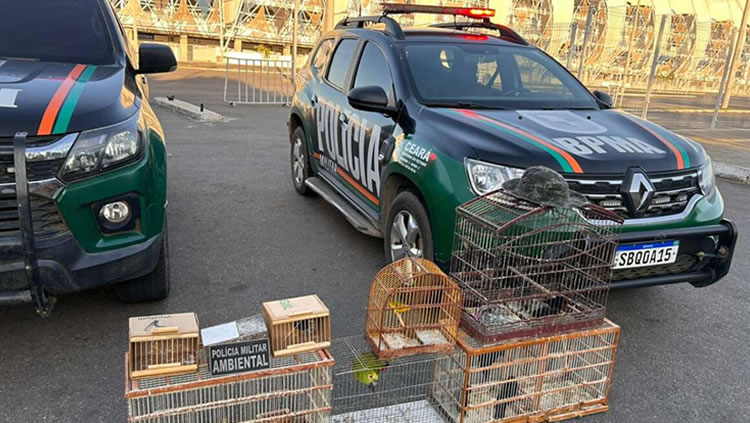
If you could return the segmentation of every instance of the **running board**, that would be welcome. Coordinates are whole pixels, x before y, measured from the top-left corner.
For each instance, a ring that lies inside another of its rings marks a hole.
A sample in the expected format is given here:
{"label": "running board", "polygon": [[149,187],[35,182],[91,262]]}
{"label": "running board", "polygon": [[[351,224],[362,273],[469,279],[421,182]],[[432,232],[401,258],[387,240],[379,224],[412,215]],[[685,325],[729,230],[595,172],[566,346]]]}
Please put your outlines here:
{"label": "running board", "polygon": [[322,177],[310,177],[305,181],[306,185],[334,207],[345,217],[354,228],[361,232],[374,237],[382,238],[383,234],[372,220],[362,212],[358,210],[353,206],[327,182]]}
{"label": "running board", "polygon": [[28,303],[32,303],[33,301],[32,295],[30,290],[20,290],[16,291],[8,291],[0,292],[0,306],[8,306]]}

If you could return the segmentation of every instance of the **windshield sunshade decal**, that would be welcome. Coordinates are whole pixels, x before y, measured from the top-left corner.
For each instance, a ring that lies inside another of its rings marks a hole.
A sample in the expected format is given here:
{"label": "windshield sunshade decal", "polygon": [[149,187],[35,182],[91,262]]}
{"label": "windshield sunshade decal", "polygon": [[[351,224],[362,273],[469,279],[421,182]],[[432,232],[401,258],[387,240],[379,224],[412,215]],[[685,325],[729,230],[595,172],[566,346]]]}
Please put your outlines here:
{"label": "windshield sunshade decal", "polygon": [[62,106],[53,129],[53,133],[58,134],[66,133],[71,118],[85,85],[89,80],[97,68],[97,66],[88,66],[78,78]]}
{"label": "windshield sunshade decal", "polygon": [[686,151],[678,144],[669,141],[663,136],[649,125],[641,122],[623,113],[622,115],[626,117],[640,127],[648,132],[669,148],[670,151],[674,154],[677,164],[678,169],[682,170],[690,166],[690,160]]}
{"label": "windshield sunshade decal", "polygon": [[451,111],[460,113],[466,116],[480,120],[515,137],[536,145],[550,154],[560,165],[564,172],[584,173],[580,165],[571,154],[554,145],[550,142],[542,139],[532,134],[497,120],[481,115],[470,110],[462,109],[455,109]]}
{"label": "windshield sunshade decal", "polygon": [[65,99],[69,93],[76,81],[86,68],[86,65],[76,64],[58,88],[47,106],[45,110],[36,135],[47,135],[51,134],[56,119]]}

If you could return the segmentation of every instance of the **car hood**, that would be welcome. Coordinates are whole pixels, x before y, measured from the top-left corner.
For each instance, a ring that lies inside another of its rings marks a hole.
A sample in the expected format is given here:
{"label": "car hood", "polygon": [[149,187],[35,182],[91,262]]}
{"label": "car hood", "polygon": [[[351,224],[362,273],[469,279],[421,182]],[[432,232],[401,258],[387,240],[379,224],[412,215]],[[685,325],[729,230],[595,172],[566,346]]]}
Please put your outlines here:
{"label": "car hood", "polygon": [[652,123],[615,110],[477,110],[438,108],[426,109],[422,113],[423,117],[440,133],[448,136],[448,141],[466,143],[473,150],[464,152],[478,159],[498,164],[521,168],[537,165],[543,165],[564,173],[622,174],[630,167],[639,167],[648,172],[672,171],[700,166],[706,159],[705,151],[700,145]]}
{"label": "car hood", "polygon": [[141,104],[133,84],[125,84],[125,67],[120,65],[99,66],[19,60],[0,60],[0,137],[11,137],[18,132],[26,132],[29,136],[59,134],[75,132],[107,126],[120,122],[133,114]]}

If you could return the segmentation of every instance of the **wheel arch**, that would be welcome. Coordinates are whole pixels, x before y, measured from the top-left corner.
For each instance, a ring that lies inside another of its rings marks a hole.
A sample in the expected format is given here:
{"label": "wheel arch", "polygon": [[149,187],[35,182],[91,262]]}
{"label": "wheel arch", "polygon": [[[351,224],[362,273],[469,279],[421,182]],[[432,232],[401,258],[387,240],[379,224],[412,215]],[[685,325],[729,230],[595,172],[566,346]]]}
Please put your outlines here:
{"label": "wheel arch", "polygon": [[429,206],[423,195],[422,191],[416,182],[411,178],[403,173],[396,171],[392,171],[387,174],[384,180],[383,187],[381,191],[380,205],[381,225],[384,227],[391,205],[398,194],[406,190],[410,190],[415,194],[422,204],[427,212],[429,218],[431,217]]}

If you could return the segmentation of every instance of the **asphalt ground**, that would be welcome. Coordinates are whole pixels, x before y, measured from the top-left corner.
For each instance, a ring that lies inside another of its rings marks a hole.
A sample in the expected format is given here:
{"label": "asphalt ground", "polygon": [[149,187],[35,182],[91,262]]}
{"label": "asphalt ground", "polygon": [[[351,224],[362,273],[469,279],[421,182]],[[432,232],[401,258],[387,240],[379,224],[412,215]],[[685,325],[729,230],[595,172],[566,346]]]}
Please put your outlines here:
{"label": "asphalt ground", "polygon": [[[128,316],[191,311],[198,312],[203,327],[258,313],[262,301],[314,293],[319,294],[331,310],[334,337],[362,335],[368,286],[383,263],[382,241],[359,233],[322,199],[297,196],[291,185],[285,122],[288,109],[278,106],[227,107],[216,101],[206,103],[232,120],[224,123],[197,123],[166,109],[156,108],[168,136],[169,210],[172,295],[158,304],[122,305],[109,288],[62,296],[51,318],[39,319],[27,305],[0,311],[0,422],[124,422],[127,411],[124,395],[124,353],[127,348],[127,320]],[[716,285],[701,289],[680,285],[611,292],[607,316],[623,328],[608,413],[578,420],[588,422],[749,422],[750,340],[750,289],[746,275],[750,274],[749,241],[741,236],[730,275]],[[718,181],[727,205],[727,215],[735,220],[742,235],[750,232],[750,186]],[[181,87],[167,82],[153,82],[152,95],[165,95]],[[200,85],[188,79],[181,89],[187,94]]]}

